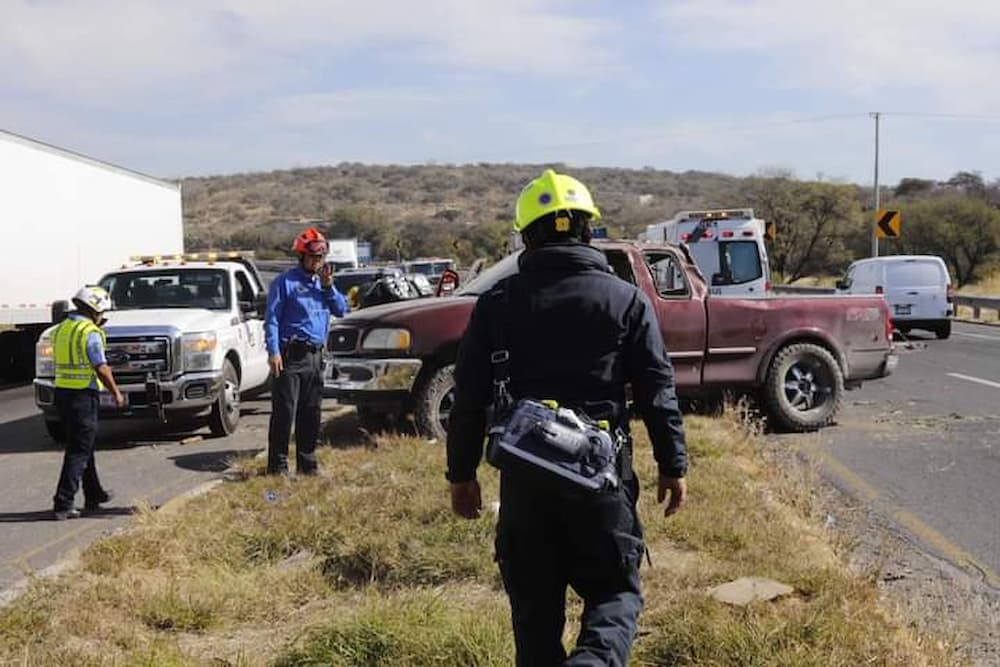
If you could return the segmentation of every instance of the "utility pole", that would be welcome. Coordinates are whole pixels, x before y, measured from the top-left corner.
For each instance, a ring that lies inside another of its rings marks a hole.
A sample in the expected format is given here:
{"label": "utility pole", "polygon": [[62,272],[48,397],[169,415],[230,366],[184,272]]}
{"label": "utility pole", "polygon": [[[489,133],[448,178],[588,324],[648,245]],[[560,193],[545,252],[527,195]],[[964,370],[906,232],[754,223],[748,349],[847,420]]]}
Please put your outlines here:
{"label": "utility pole", "polygon": [[871,233],[871,257],[878,257],[878,239],[876,231],[878,214],[880,206],[879,175],[879,130],[880,112],[875,112],[871,114],[875,122],[875,140],[874,163],[874,210],[871,219],[872,230]]}

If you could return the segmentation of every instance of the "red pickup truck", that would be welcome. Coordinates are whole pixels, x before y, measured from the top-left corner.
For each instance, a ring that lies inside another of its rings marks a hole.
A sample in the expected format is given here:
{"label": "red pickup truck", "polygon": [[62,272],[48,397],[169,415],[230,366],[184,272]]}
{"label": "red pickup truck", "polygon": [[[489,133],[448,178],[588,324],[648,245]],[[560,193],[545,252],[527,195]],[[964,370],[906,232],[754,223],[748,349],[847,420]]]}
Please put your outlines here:
{"label": "red pickup truck", "polygon": [[[863,380],[885,377],[893,371],[899,358],[893,352],[891,315],[882,296],[790,295],[738,298],[711,297],[704,279],[685,250],[678,246],[620,241],[595,241],[594,245],[604,251],[615,274],[643,289],[654,306],[675,371],[678,393],[683,398],[717,397],[727,390],[756,392],[772,423],[785,430],[805,431],[831,424],[838,410],[845,390],[859,386]],[[326,394],[344,403],[356,405],[363,428],[381,429],[412,413],[420,433],[444,440],[452,398],[454,365],[457,349],[478,295],[490,289],[497,281],[517,271],[516,254],[494,264],[448,297],[411,300],[378,306],[351,313],[336,323],[329,334]]]}

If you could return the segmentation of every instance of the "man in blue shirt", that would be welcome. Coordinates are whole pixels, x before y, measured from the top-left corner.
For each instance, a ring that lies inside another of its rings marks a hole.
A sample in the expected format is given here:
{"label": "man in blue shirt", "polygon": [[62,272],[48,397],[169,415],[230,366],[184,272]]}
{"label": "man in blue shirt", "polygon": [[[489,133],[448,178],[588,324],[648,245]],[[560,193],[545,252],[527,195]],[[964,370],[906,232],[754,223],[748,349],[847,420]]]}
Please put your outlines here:
{"label": "man in blue shirt", "polygon": [[333,285],[332,267],[326,262],[328,244],[320,232],[311,226],[295,239],[292,249],[299,257],[299,265],[278,276],[270,286],[265,323],[265,336],[272,376],[272,408],[268,439],[268,474],[287,474],[290,432],[294,420],[296,439],[296,472],[305,475],[317,474],[318,468],[315,452],[321,421],[323,350],[328,332],[330,313],[341,317],[347,310],[346,300]]}

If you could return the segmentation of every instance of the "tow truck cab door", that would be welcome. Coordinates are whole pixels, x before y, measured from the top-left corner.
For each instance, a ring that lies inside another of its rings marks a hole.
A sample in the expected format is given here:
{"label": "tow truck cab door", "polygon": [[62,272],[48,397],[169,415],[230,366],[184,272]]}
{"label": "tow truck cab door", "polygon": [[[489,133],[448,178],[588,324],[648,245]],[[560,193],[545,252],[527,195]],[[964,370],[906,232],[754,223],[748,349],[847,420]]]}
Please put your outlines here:
{"label": "tow truck cab door", "polygon": [[234,271],[235,290],[241,319],[237,325],[237,337],[240,355],[243,360],[241,383],[241,389],[245,390],[258,387],[266,381],[269,370],[266,348],[264,340],[264,320],[259,308],[261,292],[253,288],[258,283],[241,268]]}
{"label": "tow truck cab door", "polygon": [[644,267],[635,267],[639,278],[638,284],[648,295],[656,313],[667,350],[673,366],[678,387],[697,387],[701,386],[707,325],[705,309],[702,300],[693,298],[693,290],[686,273],[682,259],[675,251],[667,249],[651,249],[643,252]]}

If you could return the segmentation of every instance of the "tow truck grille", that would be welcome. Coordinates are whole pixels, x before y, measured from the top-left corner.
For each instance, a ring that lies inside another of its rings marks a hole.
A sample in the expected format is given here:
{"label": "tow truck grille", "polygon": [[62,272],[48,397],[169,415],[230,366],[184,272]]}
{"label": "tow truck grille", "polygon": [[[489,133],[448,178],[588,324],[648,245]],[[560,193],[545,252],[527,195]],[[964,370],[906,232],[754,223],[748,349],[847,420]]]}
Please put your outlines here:
{"label": "tow truck grille", "polygon": [[150,372],[157,376],[169,374],[171,367],[170,339],[165,337],[140,336],[136,337],[110,338],[107,343],[106,357],[118,384],[143,384]]}
{"label": "tow truck grille", "polygon": [[331,330],[329,334],[327,348],[333,353],[353,352],[357,344],[359,333],[358,329],[346,327],[339,327]]}

